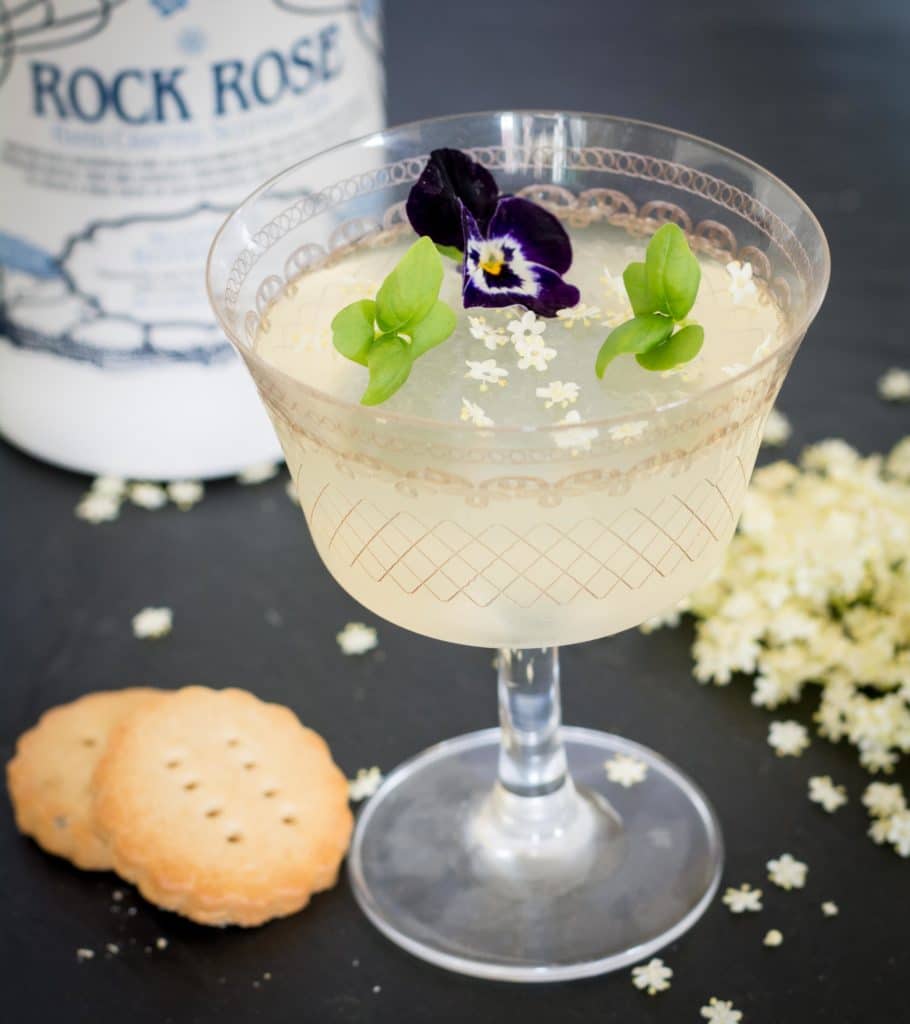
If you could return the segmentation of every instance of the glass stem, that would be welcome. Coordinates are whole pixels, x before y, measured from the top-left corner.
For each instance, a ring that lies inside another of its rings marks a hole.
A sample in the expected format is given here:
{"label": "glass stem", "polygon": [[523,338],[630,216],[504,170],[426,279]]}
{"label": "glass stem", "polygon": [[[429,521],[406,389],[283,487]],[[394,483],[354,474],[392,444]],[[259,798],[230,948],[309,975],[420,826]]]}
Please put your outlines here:
{"label": "glass stem", "polygon": [[539,649],[500,649],[498,661],[498,694],[501,737],[498,774],[500,785],[515,796],[536,797],[548,795],[562,788],[567,780],[567,763],[560,734],[561,714],[558,647]]}

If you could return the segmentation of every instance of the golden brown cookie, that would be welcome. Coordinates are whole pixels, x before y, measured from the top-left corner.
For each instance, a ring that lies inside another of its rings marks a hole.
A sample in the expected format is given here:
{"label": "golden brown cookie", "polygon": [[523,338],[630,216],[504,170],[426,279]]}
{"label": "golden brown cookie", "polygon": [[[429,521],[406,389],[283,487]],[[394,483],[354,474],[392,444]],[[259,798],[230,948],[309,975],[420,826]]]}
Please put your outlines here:
{"label": "golden brown cookie", "polygon": [[333,762],[326,743],[285,707],[265,703],[237,688],[219,691],[193,686],[134,714],[113,733],[94,779],[96,829],[110,844],[115,869],[152,902],[204,924],[253,925],[300,910],[313,894],[334,885],[353,827],[345,777]]}
{"label": "golden brown cookie", "polygon": [[162,691],[146,688],[132,688],[124,690],[89,694],[71,703],[53,708],[42,715],[38,723],[19,738],[16,753],[7,766],[7,782],[19,831],[32,837],[47,851],[66,858],[82,869],[107,870],[113,866],[108,846],[95,833],[92,822],[91,780],[113,727],[139,707],[162,697]]}

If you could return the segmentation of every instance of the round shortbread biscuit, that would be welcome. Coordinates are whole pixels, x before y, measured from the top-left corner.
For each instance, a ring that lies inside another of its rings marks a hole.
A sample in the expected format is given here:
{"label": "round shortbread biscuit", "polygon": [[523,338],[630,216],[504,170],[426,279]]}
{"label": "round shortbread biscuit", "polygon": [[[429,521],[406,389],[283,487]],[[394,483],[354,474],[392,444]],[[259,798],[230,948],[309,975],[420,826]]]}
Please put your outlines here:
{"label": "round shortbread biscuit", "polygon": [[235,689],[218,691],[196,686],[179,690],[167,700],[137,713],[114,732],[93,779],[95,826],[110,845],[115,869],[150,901],[203,924],[250,926],[295,912],[307,903],[312,893],[334,886],[353,829],[346,778],[333,762],[327,744],[285,707],[263,703],[251,694]]}
{"label": "round shortbread biscuit", "polygon": [[82,869],[109,870],[114,866],[107,846],[93,828],[91,781],[112,729],[137,708],[161,698],[163,692],[148,688],[132,688],[124,690],[89,694],[71,703],[53,708],[43,714],[36,725],[19,737],[15,755],[7,766],[7,783],[19,831],[30,836],[46,851],[66,858]]}

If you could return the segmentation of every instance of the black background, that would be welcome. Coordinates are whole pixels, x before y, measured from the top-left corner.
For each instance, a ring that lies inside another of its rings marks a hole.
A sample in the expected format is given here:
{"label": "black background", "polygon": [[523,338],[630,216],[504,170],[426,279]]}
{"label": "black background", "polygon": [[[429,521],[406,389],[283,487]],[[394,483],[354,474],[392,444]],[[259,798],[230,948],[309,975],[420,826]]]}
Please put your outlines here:
{"label": "black background", "polygon": [[[521,987],[460,978],[417,961],[384,940],[357,911],[345,881],[296,917],[251,932],[205,930],[143,904],[129,889],[120,914],[111,911],[114,876],[81,874],[16,835],[8,809],[0,812],[0,971],[6,1020],[21,1022],[390,1022],[598,1021],[694,1022],[711,994],[734,1000],[749,1024],[907,1020],[909,863],[868,841],[859,796],[867,779],[850,748],[816,740],[802,759],[776,759],[765,741],[770,714],[750,707],[747,683],[701,689],[690,676],[690,627],[646,637],[635,632],[563,651],[566,721],[622,732],[658,749],[689,771],[709,793],[723,822],[728,850],[725,884],[764,884],[765,911],[735,918],[717,901],[697,928],[662,954],[675,971],[672,989],[653,1000],[633,989],[627,972],[564,986]],[[907,328],[910,4],[869,0],[579,2],[387,0],[387,61],[390,122],[473,109],[514,106],[598,110],[667,123],[725,144],[770,167],[807,199],[829,232],[834,267],[831,293],[785,387],[781,404],[797,428],[787,453],[826,436],[842,436],[867,451],[884,449],[910,430],[908,406],[887,405],[875,395],[875,380],[888,365],[908,365]],[[495,692],[488,651],[444,646],[380,623],[381,651],[358,660],[340,656],[333,634],[362,611],[325,573],[280,480],[254,489],[217,483],[193,512],[125,510],[119,522],[94,528],[71,515],[86,482],[0,446],[0,578],[2,585],[0,757],[10,756],[15,737],[47,707],[89,691],[134,683],[240,685],[290,706],[328,738],[347,773],[375,762],[386,769],[436,740],[492,724]],[[788,894],[764,882],[764,861],[786,850],[810,864],[807,889]],[[134,640],[129,617],[149,603],[174,607],[175,632],[158,643]],[[821,772],[847,784],[851,804],[831,817],[806,800],[807,778]],[[121,954],[78,965],[74,950],[118,942]],[[780,950],[763,949],[762,935],[773,926],[786,935]],[[826,920],[818,907],[827,898],[840,903],[841,916]],[[166,951],[143,952],[160,935],[170,940]],[[793,713],[808,724],[812,700]]]}

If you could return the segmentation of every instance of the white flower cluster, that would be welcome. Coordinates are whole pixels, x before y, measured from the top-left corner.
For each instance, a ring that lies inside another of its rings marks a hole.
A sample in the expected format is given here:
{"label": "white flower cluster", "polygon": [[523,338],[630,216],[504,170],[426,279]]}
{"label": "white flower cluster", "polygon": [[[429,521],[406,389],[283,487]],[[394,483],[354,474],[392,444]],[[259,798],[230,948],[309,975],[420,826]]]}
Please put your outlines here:
{"label": "white flower cluster", "polygon": [[[780,461],[756,472],[739,528],[718,575],[688,598],[682,608],[699,618],[694,649],[696,677],[701,681],[728,684],[735,672],[755,674],[752,704],[770,709],[799,699],[807,683],[819,684],[823,688],[815,719],[820,734],[833,742],[846,739],[858,748],[861,763],[872,772],[890,772],[901,754],[910,750],[910,539],[910,438],[906,438],[887,456],[862,457],[843,441],[828,440],[805,450],[800,467]],[[804,742],[781,734],[781,723],[771,741],[781,753],[798,753]],[[674,613],[646,624],[647,629],[672,621]]]}

